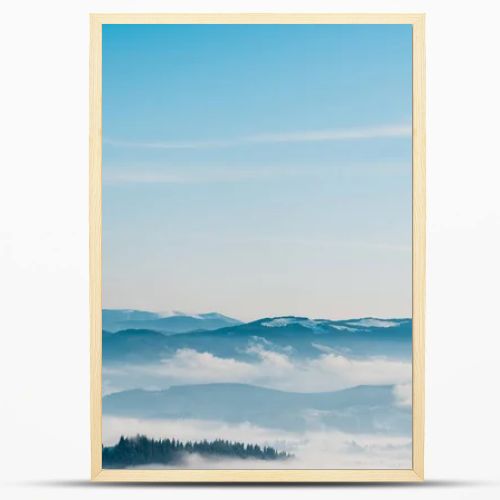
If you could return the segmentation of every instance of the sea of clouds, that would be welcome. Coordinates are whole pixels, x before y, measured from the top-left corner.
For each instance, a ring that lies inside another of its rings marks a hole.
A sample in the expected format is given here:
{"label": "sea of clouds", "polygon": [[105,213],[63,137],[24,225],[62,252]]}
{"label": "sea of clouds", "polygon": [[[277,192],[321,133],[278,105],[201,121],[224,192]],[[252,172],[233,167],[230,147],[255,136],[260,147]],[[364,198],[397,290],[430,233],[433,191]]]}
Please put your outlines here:
{"label": "sea of clouds", "polygon": [[[165,389],[172,385],[208,383],[245,383],[275,389],[297,392],[312,392],[333,391],[359,385],[395,384],[404,387],[411,383],[412,370],[411,361],[376,357],[352,358],[346,355],[328,351],[326,345],[318,357],[301,359],[293,358],[288,353],[266,349],[264,345],[256,344],[248,347],[248,352],[255,356],[254,362],[216,356],[208,352],[200,352],[193,349],[180,349],[171,357],[160,362],[146,365],[137,365],[103,366],[103,393],[107,394],[123,390],[136,388],[153,389]],[[405,399],[405,394],[401,394],[401,399]]]}

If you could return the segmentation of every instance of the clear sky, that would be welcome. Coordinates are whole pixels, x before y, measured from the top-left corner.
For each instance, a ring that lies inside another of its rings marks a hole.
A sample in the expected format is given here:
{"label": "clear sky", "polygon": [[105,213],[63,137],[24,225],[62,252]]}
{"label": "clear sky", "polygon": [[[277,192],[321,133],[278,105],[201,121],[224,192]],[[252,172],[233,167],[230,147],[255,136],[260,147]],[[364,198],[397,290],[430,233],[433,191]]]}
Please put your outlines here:
{"label": "clear sky", "polygon": [[103,306],[109,308],[134,308],[158,311],[219,312],[245,320],[266,316],[293,315],[330,318],[370,316],[393,317],[411,316],[411,88],[412,34],[409,25],[105,25],[103,31]]}

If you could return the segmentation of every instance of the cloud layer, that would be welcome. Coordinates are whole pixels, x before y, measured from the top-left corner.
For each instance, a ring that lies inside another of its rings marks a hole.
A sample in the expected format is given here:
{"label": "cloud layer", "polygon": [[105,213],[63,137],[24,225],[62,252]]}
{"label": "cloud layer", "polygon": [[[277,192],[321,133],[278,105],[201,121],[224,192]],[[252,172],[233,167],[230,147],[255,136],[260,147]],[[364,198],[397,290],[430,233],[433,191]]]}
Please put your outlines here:
{"label": "cloud layer", "polygon": [[365,384],[401,384],[408,383],[411,377],[411,364],[404,361],[380,358],[355,359],[334,353],[322,353],[317,358],[302,360],[294,360],[286,354],[267,349],[261,345],[256,344],[248,348],[247,352],[256,356],[256,362],[252,363],[228,358],[220,358],[206,352],[201,353],[191,349],[179,349],[174,356],[155,368],[158,374],[182,383],[239,382],[253,384],[277,389],[300,392],[311,392],[330,391]]}
{"label": "cloud layer", "polygon": [[[141,387],[152,389],[159,389],[174,385],[226,382],[245,383],[276,389],[298,392],[313,392],[332,391],[359,385],[395,384],[402,386],[411,382],[412,367],[410,361],[381,358],[377,357],[353,358],[323,349],[317,344],[318,356],[314,358],[298,359],[293,358],[286,352],[278,352],[263,344],[255,343],[248,347],[245,354],[252,356],[254,361],[218,357],[208,352],[200,352],[193,349],[178,349],[174,356],[154,365],[140,366],[129,365],[104,369],[105,392]],[[403,395],[400,400],[406,400]]]}

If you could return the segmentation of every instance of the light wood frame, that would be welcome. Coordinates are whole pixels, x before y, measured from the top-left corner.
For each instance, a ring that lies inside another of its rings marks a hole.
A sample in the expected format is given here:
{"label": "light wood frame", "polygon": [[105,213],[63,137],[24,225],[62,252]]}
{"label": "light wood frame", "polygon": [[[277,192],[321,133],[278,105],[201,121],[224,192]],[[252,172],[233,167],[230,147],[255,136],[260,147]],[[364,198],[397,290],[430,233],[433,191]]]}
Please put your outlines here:
{"label": "light wood frame", "polygon": [[[90,212],[90,319],[91,427],[91,479],[95,481],[137,482],[233,482],[293,482],[297,483],[330,482],[415,482],[424,480],[424,321],[425,299],[425,75],[424,14],[274,14],[90,14]],[[102,273],[101,264],[102,230],[102,24],[411,24],[413,28],[413,335],[413,457],[413,468],[401,470],[349,470],[345,469],[325,470],[119,470],[102,469],[101,457],[102,435],[102,389],[101,385],[102,365]]]}

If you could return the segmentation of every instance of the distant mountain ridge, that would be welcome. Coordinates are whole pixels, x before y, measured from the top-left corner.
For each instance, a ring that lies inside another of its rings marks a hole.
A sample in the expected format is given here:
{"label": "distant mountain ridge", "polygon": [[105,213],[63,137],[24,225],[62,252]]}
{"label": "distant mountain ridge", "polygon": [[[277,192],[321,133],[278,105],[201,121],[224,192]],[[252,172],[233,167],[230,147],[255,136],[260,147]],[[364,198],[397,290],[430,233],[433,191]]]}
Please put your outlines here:
{"label": "distant mountain ridge", "polygon": [[385,319],[369,317],[356,319],[340,320],[318,319],[311,319],[307,317],[286,316],[263,318],[252,322],[246,323],[249,327],[255,325],[271,328],[280,328],[289,327],[294,325],[309,329],[317,332],[326,333],[332,329],[339,331],[352,332],[361,332],[371,328],[394,328],[411,322],[410,318],[397,318]]}
{"label": "distant mountain ridge", "polygon": [[121,309],[103,309],[102,314],[102,329],[112,333],[122,330],[138,329],[143,330],[152,330],[160,332],[166,335],[188,332],[198,330],[212,330],[242,324],[239,320],[214,312],[192,315],[179,312],[175,312],[167,315],[145,311]]}
{"label": "distant mountain ridge", "polygon": [[360,386],[332,392],[308,393],[287,392],[244,384],[232,383],[215,383],[178,386],[174,386],[162,391],[131,390],[111,394],[103,398],[103,414],[108,415],[152,419],[190,419],[217,420],[236,423],[249,422],[258,426],[296,430],[327,427],[352,432],[373,431],[386,426],[396,433],[408,431],[411,427],[411,415],[408,408],[397,407],[393,385],[378,385]]}
{"label": "distant mountain ridge", "polygon": [[[250,345],[260,344],[271,350],[287,352],[288,355],[298,357],[314,357],[327,350],[339,353],[348,353],[353,356],[364,355],[381,355],[407,358],[411,356],[412,319],[388,319],[366,318],[347,320],[310,319],[305,317],[286,316],[274,318],[264,318],[248,323],[241,323],[214,329],[197,329],[177,334],[163,332],[155,328],[141,328],[135,326],[142,322],[134,322],[134,328],[103,334],[103,362],[123,362],[127,361],[139,363],[168,358],[178,350],[188,348],[222,357],[251,360],[255,354],[249,352]],[[174,317],[164,319],[173,321],[177,318],[184,322],[185,317]],[[154,327],[156,322],[147,320],[147,324]]]}

